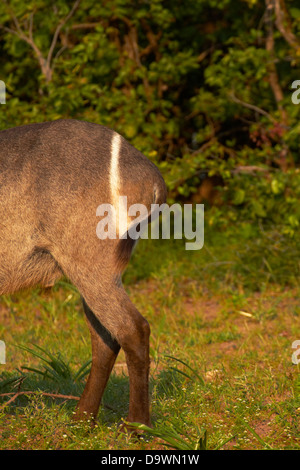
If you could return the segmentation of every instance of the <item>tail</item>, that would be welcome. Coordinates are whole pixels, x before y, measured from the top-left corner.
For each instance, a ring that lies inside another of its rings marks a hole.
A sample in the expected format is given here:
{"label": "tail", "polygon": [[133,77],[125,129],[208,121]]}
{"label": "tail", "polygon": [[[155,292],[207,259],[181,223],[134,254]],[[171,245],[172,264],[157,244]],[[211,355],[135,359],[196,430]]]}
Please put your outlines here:
{"label": "tail", "polygon": [[[122,273],[128,264],[134,247],[138,240],[131,237],[130,234],[130,230],[128,230],[123,236],[120,240],[117,246],[116,256],[117,260],[117,271]],[[160,206],[166,202],[167,195],[167,191],[165,183],[162,177],[157,181],[155,183],[153,189],[153,204]],[[143,221],[141,221],[130,229],[134,228],[138,231],[141,224],[149,224],[155,218],[159,215],[159,210],[157,211],[150,211],[148,217]]]}

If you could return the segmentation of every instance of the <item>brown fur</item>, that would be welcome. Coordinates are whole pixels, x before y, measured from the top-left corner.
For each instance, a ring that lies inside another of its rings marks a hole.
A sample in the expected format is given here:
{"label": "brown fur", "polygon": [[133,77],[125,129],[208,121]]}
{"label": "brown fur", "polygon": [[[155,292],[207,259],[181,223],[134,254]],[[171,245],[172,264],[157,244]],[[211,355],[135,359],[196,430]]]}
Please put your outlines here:
{"label": "brown fur", "polygon": [[[96,234],[96,209],[102,203],[111,203],[109,183],[110,147],[113,131],[100,125],[72,120],[59,120],[52,122],[28,125],[0,131],[0,294],[10,293],[39,284],[45,286],[51,285],[64,274],[71,280],[81,293],[92,341],[92,363],[91,372],[76,412],[76,418],[80,419],[86,415],[96,417],[104,389],[120,348],[124,349],[128,367],[130,387],[129,420],[149,424],[148,378],[149,366],[149,339],[150,329],[147,322],[132,304],[119,281],[122,273],[128,263],[134,240],[100,240]],[[120,153],[121,195],[127,195],[129,205],[136,203],[145,204],[149,210],[152,203],[163,204],[166,198],[166,186],[156,167],[144,156],[122,138]]]}

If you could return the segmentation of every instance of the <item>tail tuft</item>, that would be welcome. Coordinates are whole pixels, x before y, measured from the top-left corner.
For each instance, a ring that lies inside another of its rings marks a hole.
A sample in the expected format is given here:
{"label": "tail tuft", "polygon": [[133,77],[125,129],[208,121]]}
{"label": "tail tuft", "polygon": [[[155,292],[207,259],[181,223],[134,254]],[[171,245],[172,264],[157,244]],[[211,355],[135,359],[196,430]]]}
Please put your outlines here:
{"label": "tail tuft", "polygon": [[127,238],[121,238],[118,244],[117,249],[117,271],[119,272],[123,272],[130,260],[130,259],[134,246],[137,241],[129,237],[127,231]]}

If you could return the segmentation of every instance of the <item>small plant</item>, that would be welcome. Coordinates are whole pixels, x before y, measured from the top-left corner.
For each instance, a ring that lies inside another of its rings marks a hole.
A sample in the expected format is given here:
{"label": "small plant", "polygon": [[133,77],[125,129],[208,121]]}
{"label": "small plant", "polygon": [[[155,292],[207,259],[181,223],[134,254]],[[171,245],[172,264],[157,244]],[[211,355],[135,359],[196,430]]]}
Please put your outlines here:
{"label": "small plant", "polygon": [[[138,430],[143,431],[148,435],[154,437],[159,438],[164,446],[177,450],[188,450],[192,451],[203,450],[210,450],[210,447],[208,445],[208,434],[206,429],[199,429],[197,426],[195,429],[186,431],[182,429],[170,422],[165,422],[156,428],[151,428],[145,425],[138,423],[130,423],[130,425]],[[216,450],[220,449],[234,437],[230,437],[211,450]]]}
{"label": "small plant", "polygon": [[0,392],[4,391],[7,388],[12,387],[16,387],[22,382],[23,378],[22,376],[18,375],[19,376],[14,376],[2,379],[0,383]]}
{"label": "small plant", "polygon": [[26,366],[22,366],[22,370],[23,369],[34,372],[43,376],[44,379],[50,379],[55,381],[59,383],[63,380],[71,381],[77,384],[89,373],[90,368],[91,360],[88,361],[81,366],[77,372],[73,372],[69,365],[58,355],[54,356],[54,355],[46,351],[39,346],[33,344],[33,348],[29,348],[24,346],[20,346],[18,347],[41,359],[43,363],[43,369],[39,369],[31,367]]}
{"label": "small plant", "polygon": [[161,439],[164,446],[177,450],[207,450],[207,431],[197,429],[195,434],[190,435],[182,430],[178,430],[173,424],[169,423],[164,423],[164,425],[158,428],[151,428],[145,425],[138,423],[130,423],[130,426],[134,427],[138,430],[144,431],[147,435]]}
{"label": "small plant", "polygon": [[195,381],[199,381],[200,385],[205,385],[204,379],[199,375],[197,371],[184,361],[180,359],[170,355],[164,355],[165,357],[177,362],[185,366],[191,373],[188,374],[188,373],[179,369],[175,367],[170,367],[170,369],[181,374],[190,380]]}

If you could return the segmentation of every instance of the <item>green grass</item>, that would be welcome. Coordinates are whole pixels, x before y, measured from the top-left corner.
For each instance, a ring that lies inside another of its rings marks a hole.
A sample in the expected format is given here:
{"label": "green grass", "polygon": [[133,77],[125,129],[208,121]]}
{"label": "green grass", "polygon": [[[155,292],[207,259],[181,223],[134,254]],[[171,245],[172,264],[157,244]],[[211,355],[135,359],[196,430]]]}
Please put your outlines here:
{"label": "green grass", "polygon": [[[299,283],[299,250],[296,242],[287,243],[277,235],[271,234],[275,243],[270,244],[270,236],[235,227],[235,232],[215,233],[208,228],[206,232],[205,248],[198,252],[186,252],[181,241],[140,241],[123,280],[130,297],[151,324],[151,409],[153,428],[144,430],[142,438],[137,439],[118,432],[119,423],[126,417],[129,397],[127,372],[124,353],[120,354],[104,395],[96,426],[92,429],[89,423],[73,423],[72,418],[77,398],[82,392],[90,362],[90,339],[78,292],[66,281],[61,281],[49,292],[37,289],[0,298],[0,338],[6,342],[6,364],[0,367],[0,449],[230,449],[300,449],[300,366],[292,363],[292,342],[300,338]],[[4,406],[15,393],[24,392]],[[64,398],[52,394],[69,396]]]}

